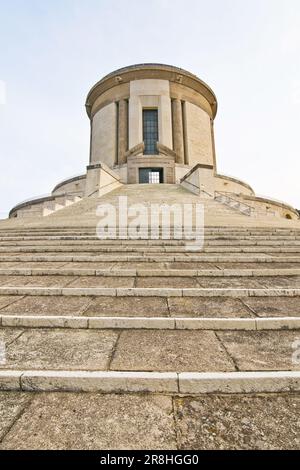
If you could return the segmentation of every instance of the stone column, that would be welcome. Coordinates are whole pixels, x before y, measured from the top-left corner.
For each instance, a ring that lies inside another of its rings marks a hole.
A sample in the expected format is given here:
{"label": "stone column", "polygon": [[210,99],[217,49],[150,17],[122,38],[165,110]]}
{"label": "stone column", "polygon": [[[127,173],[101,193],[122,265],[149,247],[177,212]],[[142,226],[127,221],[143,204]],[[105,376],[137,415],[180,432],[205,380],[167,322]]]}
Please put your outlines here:
{"label": "stone column", "polygon": [[174,99],[172,102],[173,126],[173,134],[174,150],[177,155],[176,163],[184,164],[184,150],[183,131],[182,108],[181,101],[178,99]]}
{"label": "stone column", "polygon": [[212,117],[211,119],[211,134],[212,144],[213,156],[214,174],[218,173],[217,172],[216,157],[215,137],[214,136],[214,121]]}
{"label": "stone column", "polygon": [[171,104],[171,100],[169,96],[161,95],[159,98],[159,143],[166,146],[172,149],[172,119]]}
{"label": "stone column", "polygon": [[130,149],[143,142],[143,133],[142,112],[142,108],[141,101],[139,96],[130,96],[129,103],[129,121],[128,125],[129,131],[129,149]]}
{"label": "stone column", "polygon": [[118,110],[119,110],[118,117],[118,165],[122,165],[122,164],[126,163],[126,159],[125,154],[127,150],[128,146],[127,140],[128,112],[127,107],[128,105],[126,100],[123,99],[119,101],[119,105]]}

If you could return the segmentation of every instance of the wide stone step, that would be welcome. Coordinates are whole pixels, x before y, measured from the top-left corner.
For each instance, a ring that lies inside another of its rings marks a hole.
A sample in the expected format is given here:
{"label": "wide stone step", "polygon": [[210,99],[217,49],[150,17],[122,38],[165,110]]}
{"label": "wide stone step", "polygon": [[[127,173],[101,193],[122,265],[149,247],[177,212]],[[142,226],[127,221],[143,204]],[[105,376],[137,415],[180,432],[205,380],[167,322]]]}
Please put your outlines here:
{"label": "wide stone step", "polygon": [[[131,287],[61,287],[34,287],[26,285],[22,287],[16,285],[15,287],[7,286],[0,286],[0,296],[56,296],[92,296],[99,297],[103,296],[114,297],[232,297],[236,298],[243,297],[300,297],[300,288],[283,288],[279,287],[271,288],[250,288],[230,287],[218,288],[220,287],[204,288],[177,288],[169,287],[165,288],[157,287],[158,288],[144,287],[139,288]],[[59,283],[59,279],[52,282]]]}
{"label": "wide stone step", "polygon": [[[223,331],[145,330],[83,330],[12,328],[5,328],[0,330],[2,345],[2,360],[0,366],[0,388],[6,389],[49,390],[85,390],[90,386],[102,391],[140,391],[196,393],[203,393],[220,391],[218,380],[222,379],[222,391],[237,393],[255,391],[263,392],[300,390],[300,366],[294,360],[294,345],[298,338],[298,331]],[[123,377],[119,372],[125,372],[123,378],[129,381],[130,386],[126,390],[126,380],[121,383],[115,381]],[[133,386],[130,379],[135,379],[135,390]],[[141,379],[147,379],[148,385],[144,384]],[[108,378],[113,379],[113,383],[109,383]],[[139,375],[142,371],[148,375]],[[125,375],[132,372],[136,375]]]}
{"label": "wide stone step", "polygon": [[29,371],[25,370],[9,370],[0,372],[0,391],[46,392],[96,392],[117,394],[122,393],[158,393],[187,395],[222,394],[287,393],[300,392],[300,371],[252,372],[212,372],[202,373],[146,372],[142,371],[126,372],[67,370],[33,370]]}
{"label": "wide stone step", "polygon": [[[2,226],[0,230],[0,235],[26,234],[28,230],[29,232],[38,234],[43,233],[45,234],[50,233],[67,233],[71,234],[74,233],[87,235],[91,233],[95,232],[95,226],[89,226],[91,225],[83,226],[84,225],[79,226],[70,224],[65,226],[61,225],[52,225],[48,223],[43,225],[41,224],[37,225],[29,224],[25,227],[17,227],[11,228]],[[291,227],[259,226],[254,225],[249,227],[245,226],[221,226],[206,225],[205,230],[209,233],[269,233],[267,232],[282,234],[300,234],[300,229],[295,227]]]}
{"label": "wide stone step", "polygon": [[[134,247],[136,248],[128,247],[93,247],[89,246],[75,247],[62,246],[52,247],[47,247],[43,246],[37,247],[0,247],[0,254],[4,253],[7,255],[12,255],[20,253],[32,254],[37,253],[62,253],[74,255],[88,255],[92,252],[98,254],[102,253],[117,256],[118,253],[127,254],[128,256],[135,255],[144,255],[151,254],[154,256],[158,256],[162,254],[178,255],[197,251],[201,253],[274,253],[300,253],[300,247],[295,247],[285,246],[281,247],[257,246],[250,247],[230,246],[218,247],[206,246],[193,249],[189,248],[190,244],[186,246],[178,247]],[[193,247],[196,242],[192,242]]]}
{"label": "wide stone step", "polygon": [[5,316],[9,315],[16,316],[51,316],[122,317],[157,318],[163,317],[178,318],[241,318],[300,317],[300,296],[290,297],[285,296],[279,297],[181,297],[130,296],[126,297],[104,296],[91,296],[34,295],[22,296],[12,295],[0,296],[0,314]]}
{"label": "wide stone step", "polygon": [[[42,231],[33,231],[30,227],[26,231],[20,232],[4,233],[0,231],[0,240],[26,240],[43,239],[47,240],[60,239],[98,239],[95,227],[91,231],[87,232],[78,231],[74,230],[66,232],[60,231],[52,231],[48,230]],[[296,231],[258,230],[240,230],[242,231],[222,230],[210,231],[205,228],[204,233],[206,237],[211,237],[219,239],[222,238],[224,239],[234,237],[248,237],[268,237],[281,239],[284,238],[290,238],[299,240],[300,235],[300,231]],[[118,236],[122,233],[122,235],[127,234],[127,232],[120,232],[116,231],[116,235]],[[161,230],[159,230],[159,234],[161,235]],[[151,233],[149,229],[148,233]]]}
{"label": "wide stone step", "polygon": [[26,275],[32,271],[49,270],[50,273],[59,275],[60,270],[72,271],[74,270],[86,271],[88,276],[91,272],[95,273],[99,271],[119,271],[121,276],[123,272],[129,271],[133,273],[142,270],[163,272],[166,270],[171,273],[179,270],[184,277],[186,272],[198,271],[200,276],[202,271],[210,275],[216,275],[223,272],[226,274],[231,271],[236,275],[251,275],[254,270],[258,276],[261,271],[266,274],[268,272],[276,274],[282,270],[282,275],[295,274],[300,267],[300,263],[290,262],[277,262],[276,260],[268,258],[268,262],[260,259],[257,262],[246,260],[242,262],[235,261],[227,262],[190,261],[187,259],[181,262],[174,261],[168,262],[148,261],[111,261],[107,262],[103,261],[72,261],[68,262],[50,261],[20,261],[16,260],[4,261],[0,261],[0,270],[7,270],[16,269],[17,274],[21,268]]}
{"label": "wide stone step", "polygon": [[[83,248],[87,247],[90,249],[113,249],[118,251],[122,249],[146,249],[154,247],[161,249],[166,247],[170,249],[173,248],[179,249],[186,245],[186,240],[176,240],[172,239],[156,240],[152,239],[146,240],[107,240],[97,239],[67,240],[63,239],[53,240],[29,240],[1,241],[2,251],[9,249],[15,249],[16,247],[29,249],[38,247],[49,248],[61,247],[70,248]],[[205,236],[205,246],[214,247],[229,247],[227,246],[244,247],[258,246],[277,247],[296,247],[300,246],[300,240],[290,239],[258,239],[252,237],[248,240],[238,239],[219,239],[213,240]]]}
{"label": "wide stone step", "polygon": [[[0,284],[1,282],[1,276],[88,276],[109,277],[113,276],[122,277],[199,277],[215,277],[219,278],[224,277],[271,277],[278,276],[289,277],[300,276],[300,268],[278,268],[274,267],[270,268],[252,269],[245,268],[243,269],[220,269],[216,267],[213,269],[172,269],[166,268],[156,269],[149,264],[146,269],[140,268],[121,269],[119,266],[109,266],[105,269],[99,269],[75,267],[51,267],[39,268],[31,267],[8,267],[2,268],[0,263]],[[188,262],[186,266],[188,268]]]}
{"label": "wide stone step", "polygon": [[143,270],[139,276],[133,271],[128,270],[121,277],[118,270],[115,271],[97,271],[98,275],[84,274],[77,276],[70,272],[65,276],[61,271],[59,275],[55,275],[50,273],[42,275],[24,275],[20,274],[14,275],[0,275],[0,288],[5,287],[13,287],[20,288],[25,286],[38,287],[99,288],[116,288],[120,287],[137,288],[159,288],[163,285],[166,288],[235,288],[244,289],[283,288],[300,288],[300,275],[288,276],[273,275],[263,276],[232,276],[234,275],[223,276],[197,275],[197,272],[192,275],[180,276],[179,272],[169,275],[161,275],[158,271],[157,275],[152,276],[151,272],[144,271],[146,275],[143,275]]}
{"label": "wide stone step", "polygon": [[[0,237],[1,245],[5,246],[41,244],[54,245],[59,244],[74,245],[79,244],[118,246],[120,245],[131,246],[145,245],[174,246],[184,244],[184,240],[172,239],[151,239],[150,235],[147,239],[123,239],[119,238],[113,239],[100,239],[95,235],[84,236],[77,235],[65,236],[61,235],[53,236],[32,236],[27,234],[27,236]],[[300,236],[288,235],[237,235],[233,236],[219,235],[209,235],[205,233],[204,237],[208,244],[219,244],[224,245],[234,242],[244,244],[273,244],[289,243],[298,245],[300,240]]]}
{"label": "wide stone step", "polygon": [[[209,394],[197,396],[179,396],[178,392],[174,394],[129,393],[131,394],[58,392],[32,393],[31,392],[0,392],[0,406],[3,411],[0,450],[71,449],[80,450],[141,449],[173,450],[177,451],[192,450],[233,449],[294,450],[299,448],[299,428],[300,398],[298,393],[240,394],[236,395],[222,394]],[[208,377],[201,375],[202,381],[222,380],[224,384],[244,378],[250,386],[250,379],[262,382],[267,375],[212,375]],[[292,376],[279,376],[269,372],[268,378],[274,382],[280,377],[282,381],[292,380]],[[124,380],[129,377],[132,385],[132,375],[119,375]],[[106,458],[108,452],[102,452],[99,459]]]}
{"label": "wide stone step", "polygon": [[287,256],[287,254],[267,254],[259,253],[255,254],[243,253],[228,253],[225,255],[221,254],[215,255],[195,252],[195,254],[185,253],[175,256],[167,253],[158,255],[152,254],[147,256],[133,254],[119,255],[104,254],[100,255],[93,255],[89,254],[85,255],[81,254],[71,255],[73,254],[63,255],[49,254],[45,255],[31,254],[20,254],[0,255],[0,263],[5,262],[62,262],[66,263],[71,262],[88,262],[92,263],[104,262],[108,263],[117,262],[156,262],[160,263],[181,262],[235,263],[256,263],[260,262],[269,263],[300,263],[300,256],[296,256],[292,253]]}
{"label": "wide stone step", "polygon": [[295,362],[294,344],[300,334],[296,331],[204,331],[127,329],[118,331],[114,329],[88,329],[10,328],[1,328],[0,333],[2,347],[1,370],[30,370],[34,369],[41,370],[47,369],[60,370],[100,370],[178,372],[210,372],[292,370],[300,370],[300,365]]}
{"label": "wide stone step", "polygon": [[191,317],[175,317],[171,318],[155,317],[103,316],[95,316],[91,317],[85,316],[63,315],[23,315],[11,314],[9,315],[0,315],[0,326],[5,327],[42,328],[91,329],[104,330],[110,329],[119,330],[133,330],[137,329],[150,330],[180,330],[241,331],[259,331],[282,330],[300,330],[300,315],[297,317],[279,317],[257,318],[243,318],[221,318],[217,317],[207,318],[203,317],[199,318]]}
{"label": "wide stone step", "polygon": [[116,270],[123,271],[152,270],[156,271],[158,270],[162,271],[166,270],[173,271],[179,270],[184,272],[189,271],[221,271],[239,270],[243,273],[248,271],[250,276],[253,270],[259,271],[270,271],[270,274],[279,270],[299,270],[300,263],[290,262],[277,262],[276,259],[270,258],[266,261],[259,259],[257,262],[246,260],[242,262],[236,261],[223,262],[217,261],[209,262],[204,260],[192,261],[186,260],[181,262],[175,261],[162,262],[154,261],[149,262],[145,261],[111,261],[107,262],[103,261],[60,261],[20,261],[18,260],[0,261],[0,269],[24,269],[26,274],[33,270],[39,269],[52,271],[59,268],[69,270],[77,269],[91,271],[102,270],[104,271],[111,270],[115,272]]}
{"label": "wide stone step", "polygon": [[[204,225],[204,232],[206,236],[211,237],[223,238],[230,237],[247,237],[251,236],[258,237],[272,236],[277,237],[300,237],[300,230],[279,230],[271,228],[265,228],[264,230],[260,230],[251,228],[246,228],[243,230],[223,228],[217,229],[212,229]],[[77,230],[73,228],[69,230],[58,230],[60,229],[52,230],[48,229],[42,230],[35,230],[31,227],[27,227],[26,230],[6,232],[0,230],[0,238],[26,237],[24,238],[33,237],[63,237],[72,239],[72,237],[78,238],[87,237],[85,238],[96,237],[96,225],[87,231],[83,230]],[[116,226],[116,234],[123,233],[126,228],[120,229]],[[151,227],[147,228],[143,227],[144,232],[151,233]],[[155,228],[161,233],[162,227]],[[189,227],[185,230],[189,228],[194,230],[195,227]]]}

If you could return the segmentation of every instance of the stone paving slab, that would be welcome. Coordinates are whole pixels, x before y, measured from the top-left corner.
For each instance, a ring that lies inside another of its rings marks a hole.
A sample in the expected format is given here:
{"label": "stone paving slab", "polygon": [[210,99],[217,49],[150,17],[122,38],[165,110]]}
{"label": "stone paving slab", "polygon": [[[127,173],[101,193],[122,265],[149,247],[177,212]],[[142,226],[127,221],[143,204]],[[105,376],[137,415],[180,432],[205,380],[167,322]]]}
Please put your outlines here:
{"label": "stone paving slab", "polygon": [[[68,286],[71,282],[75,280],[75,276],[65,276],[45,275],[43,276],[27,276],[27,280],[25,285],[28,287],[64,287]],[[18,285],[22,286],[22,282]],[[6,284],[9,285],[9,282]]]}
{"label": "stone paving slab", "polygon": [[76,278],[69,276],[50,276],[46,275],[42,276],[29,276],[25,275],[25,276],[20,275],[16,276],[12,276],[8,275],[9,276],[0,276],[0,287],[11,287],[9,286],[17,287],[27,286],[28,287],[32,286],[35,287],[63,287],[67,285]]}
{"label": "stone paving slab", "polygon": [[[86,393],[82,394],[68,393],[44,393],[35,395],[33,400],[26,406],[27,394],[22,399],[24,403],[25,411],[6,434],[0,445],[0,449],[86,449],[90,450],[131,449],[176,449],[176,437],[174,422],[172,397],[152,395],[106,395]],[[13,397],[9,399],[9,394],[1,394],[2,400],[12,407]],[[11,424],[14,417],[9,416],[6,420]]]}
{"label": "stone paving slab", "polygon": [[167,299],[170,311],[170,315],[173,317],[228,317],[236,317],[247,318],[255,316],[247,306],[239,299],[228,298],[208,297],[207,298],[201,297],[171,297]]}
{"label": "stone paving slab", "polygon": [[0,262],[0,269],[7,268],[11,267],[11,268],[15,267],[16,268],[21,267],[30,268],[28,269],[37,268],[43,269],[50,268],[59,268],[66,265],[66,262],[54,262],[56,261],[48,262],[38,262],[40,261],[32,262],[27,261],[25,262],[17,262],[19,261],[13,262],[2,262],[4,261]]}
{"label": "stone paving slab", "polygon": [[141,261],[132,262],[128,261],[124,261],[126,262],[114,262],[109,264],[112,265],[112,270],[116,271],[124,269],[164,269],[166,265],[162,262],[156,261],[158,262],[153,262],[147,261],[149,262]]}
{"label": "stone paving slab", "polygon": [[91,288],[96,287],[94,288],[101,287],[108,288],[127,287],[129,288],[134,287],[135,278],[131,277],[120,277],[112,276],[114,277],[92,276],[81,276],[76,279],[67,286],[73,288],[79,287],[77,288],[86,287]]}
{"label": "stone paving slab", "polygon": [[[2,344],[3,346],[3,343],[6,347],[9,345],[14,341],[20,336],[23,334],[24,330],[21,328],[1,328],[0,331],[0,340]],[[3,359],[1,356],[1,361],[2,363]],[[3,355],[3,350],[2,353]],[[1,368],[1,363],[0,366]]]}
{"label": "stone paving slab", "polygon": [[261,284],[263,287],[272,288],[280,287],[283,288],[287,287],[288,288],[299,288],[300,286],[300,278],[299,276],[287,277],[282,276],[279,276],[275,277],[269,277],[261,279]]}
{"label": "stone paving slab", "polygon": [[111,370],[126,370],[163,371],[178,372],[183,370],[188,371],[203,371],[207,370],[216,371],[230,371],[234,370],[234,365],[214,333],[210,331],[184,331],[138,330],[132,331],[128,330],[121,333],[111,365]]}
{"label": "stone paving slab", "polygon": [[293,346],[295,342],[300,340],[300,334],[296,331],[243,331],[235,332],[219,331],[217,335],[238,369],[242,371],[285,370],[300,370],[300,362],[294,363],[293,358],[296,348]]}
{"label": "stone paving slab", "polygon": [[[196,262],[188,261],[188,260],[185,262],[168,262],[165,264],[167,269],[180,269],[178,270],[185,269],[194,269],[198,270],[205,269],[217,269],[214,263],[204,262]],[[148,263],[148,268],[152,267]]]}
{"label": "stone paving slab", "polygon": [[137,278],[136,280],[135,287],[140,288],[155,288],[159,287],[164,286],[164,288],[198,288],[199,284],[196,278],[182,277],[175,277],[151,277]]}
{"label": "stone paving slab", "polygon": [[286,248],[284,247],[280,249],[280,252],[278,249],[278,253],[273,253],[275,254],[271,256],[277,257],[275,256],[280,256],[280,253],[284,254],[285,258],[286,256],[287,261],[294,257],[294,256],[298,256],[299,252],[291,248]]}
{"label": "stone paving slab", "polygon": [[277,270],[275,269],[298,269],[300,265],[299,263],[280,262],[264,263],[246,262],[242,263],[238,262],[234,263],[234,262],[223,263],[221,262],[217,262],[216,267],[222,270],[225,269],[262,269],[264,268]]}
{"label": "stone paving slab", "polygon": [[33,398],[33,395],[28,393],[1,392],[0,392],[0,443],[11,428],[18,420],[23,411],[28,407]]}
{"label": "stone paving slab", "polygon": [[124,297],[100,297],[92,299],[88,307],[83,314],[86,316],[115,316],[115,315],[128,317],[136,317],[140,316],[145,317],[164,317],[168,316],[169,312],[166,298],[158,297],[152,297],[148,298],[142,297],[132,297],[128,298]]}
{"label": "stone paving slab", "polygon": [[0,330],[0,339],[6,344],[5,353],[5,362],[0,364],[0,369],[37,369],[72,370],[76,369],[103,370],[107,369],[118,336],[117,332],[109,330],[70,330],[66,331],[62,329],[30,329],[22,330],[15,328],[6,328]]}
{"label": "stone paving slab", "polygon": [[15,302],[20,300],[20,297],[18,296],[0,296],[0,310],[11,304],[15,303]]}
{"label": "stone paving slab", "polygon": [[0,286],[3,287],[9,286],[13,287],[18,286],[25,286],[29,279],[29,276],[18,276],[20,275],[15,276],[7,275],[3,275],[5,276],[0,276]]}
{"label": "stone paving slab", "polygon": [[[0,264],[0,269],[16,267],[20,266],[18,262],[7,262],[1,261]],[[62,264],[64,263],[59,263]]]}
{"label": "stone paving slab", "polygon": [[116,263],[110,262],[112,263],[100,262],[83,262],[85,261],[79,262],[74,262],[70,261],[72,262],[64,263],[64,269],[94,269],[92,270],[101,269],[111,269]]}
{"label": "stone paving slab", "polygon": [[179,398],[174,398],[178,441],[178,449],[193,450],[227,449],[234,450],[268,450],[277,449],[284,450],[289,449],[293,450],[300,449],[300,395],[288,395],[215,396],[210,396]]}
{"label": "stone paving slab", "polygon": [[200,277],[197,279],[200,287],[205,288],[244,288],[248,289],[253,288],[261,288],[263,287],[262,283],[261,278],[246,277],[224,277],[220,278],[206,277]]}
{"label": "stone paving slab", "polygon": [[206,395],[195,397],[187,397],[156,395],[126,395],[87,393],[25,393],[1,392],[0,397],[0,450],[35,449],[75,449],[102,450],[123,449],[208,450],[212,449],[249,450],[273,450],[300,450],[300,394]]}
{"label": "stone paving slab", "polygon": [[300,316],[300,297],[294,297],[288,298],[284,297],[272,298],[268,298],[250,297],[248,298],[243,298],[242,302],[252,310],[257,316],[262,317],[266,317],[273,316],[271,317],[284,316]]}
{"label": "stone paving slab", "polygon": [[[27,296],[15,301],[19,297],[13,297],[11,300],[12,303],[0,311],[1,315],[30,315],[78,315],[87,309],[93,298],[83,297],[74,297],[70,296],[66,297],[60,296]],[[1,304],[1,299],[6,299],[3,296],[0,300],[0,306]]]}

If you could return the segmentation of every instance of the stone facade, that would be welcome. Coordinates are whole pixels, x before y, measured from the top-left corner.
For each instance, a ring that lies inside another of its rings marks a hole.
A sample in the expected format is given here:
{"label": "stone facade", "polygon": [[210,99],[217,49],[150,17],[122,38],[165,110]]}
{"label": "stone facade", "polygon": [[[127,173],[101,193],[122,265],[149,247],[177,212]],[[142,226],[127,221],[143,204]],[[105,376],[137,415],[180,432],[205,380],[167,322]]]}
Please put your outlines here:
{"label": "stone facade", "polygon": [[[206,84],[191,74],[175,67],[146,64],[121,69],[107,76],[92,88],[87,98],[87,109],[91,122],[91,164],[103,162],[119,174],[123,183],[139,183],[139,168],[159,168],[163,170],[163,183],[176,183],[176,166],[180,165],[180,177],[184,176],[197,163],[214,165],[214,145],[211,128],[211,120],[215,118],[217,104],[216,97]],[[156,109],[158,113],[158,137],[157,156],[143,155],[143,109]],[[131,154],[140,145],[140,152],[134,152],[137,158],[133,161]],[[123,168],[127,164],[127,171]]]}
{"label": "stone facade", "polygon": [[297,211],[285,204],[267,199],[256,198],[253,189],[247,184],[235,178],[217,174],[214,134],[214,121],[217,111],[217,99],[210,87],[193,74],[177,67],[159,64],[139,64],[119,69],[101,79],[89,92],[86,101],[86,110],[91,123],[90,156],[86,174],[68,179],[58,184],[49,196],[20,203],[11,210],[10,217],[30,217],[34,215],[48,215],[52,212],[78,201],[79,198],[99,197],[124,184],[151,183],[180,184],[190,191],[205,198],[213,198],[239,206],[239,201],[252,213],[256,212],[262,215],[275,215],[280,217],[296,219],[298,215]]}

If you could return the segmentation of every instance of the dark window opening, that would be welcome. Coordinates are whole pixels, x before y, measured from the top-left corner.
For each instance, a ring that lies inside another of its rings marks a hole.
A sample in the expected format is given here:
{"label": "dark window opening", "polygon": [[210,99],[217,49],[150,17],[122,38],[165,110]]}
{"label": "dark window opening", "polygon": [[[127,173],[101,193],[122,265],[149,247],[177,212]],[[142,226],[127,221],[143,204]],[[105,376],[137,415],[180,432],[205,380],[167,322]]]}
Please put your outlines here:
{"label": "dark window opening", "polygon": [[156,184],[163,183],[163,169],[161,168],[140,168],[139,171],[139,183],[150,184]]}
{"label": "dark window opening", "polygon": [[157,154],[158,130],[158,109],[143,109],[143,139],[145,147],[144,154],[147,155],[153,155]]}

